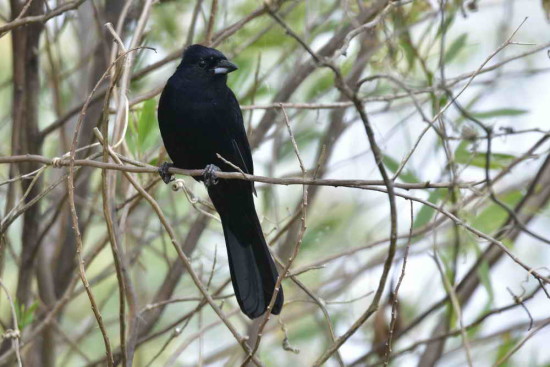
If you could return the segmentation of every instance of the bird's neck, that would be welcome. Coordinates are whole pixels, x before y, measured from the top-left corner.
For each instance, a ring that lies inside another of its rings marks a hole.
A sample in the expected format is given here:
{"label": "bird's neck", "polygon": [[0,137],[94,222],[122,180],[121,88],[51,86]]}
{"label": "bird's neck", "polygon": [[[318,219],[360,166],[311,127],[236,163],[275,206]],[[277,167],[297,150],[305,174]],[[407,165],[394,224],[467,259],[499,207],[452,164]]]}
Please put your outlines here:
{"label": "bird's neck", "polygon": [[218,76],[206,79],[193,77],[188,75],[176,73],[173,77],[172,80],[173,85],[179,90],[189,93],[211,94],[216,95],[227,93],[228,88],[226,84],[227,76]]}

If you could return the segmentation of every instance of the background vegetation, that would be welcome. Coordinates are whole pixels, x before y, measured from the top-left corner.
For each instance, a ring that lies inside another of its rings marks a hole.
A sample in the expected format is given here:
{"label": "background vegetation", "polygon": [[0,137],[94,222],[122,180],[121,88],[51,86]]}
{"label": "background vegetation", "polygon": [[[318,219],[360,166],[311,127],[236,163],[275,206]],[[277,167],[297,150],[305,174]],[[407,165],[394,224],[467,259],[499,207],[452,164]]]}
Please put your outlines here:
{"label": "background vegetation", "polygon": [[[0,327],[1,333],[0,366],[241,366],[550,366],[549,336],[550,228],[549,89],[550,35],[545,4],[530,0],[459,1],[251,0],[154,1],[150,0],[0,0],[0,215]],[[162,185],[155,168],[167,159],[157,127],[156,107],[159,94],[186,46],[198,42],[218,48],[240,67],[228,79],[242,106],[256,166],[257,207],[266,237],[283,270],[286,301],[282,315],[250,321],[241,314],[232,295],[221,227],[201,185],[182,171],[173,186]]]}

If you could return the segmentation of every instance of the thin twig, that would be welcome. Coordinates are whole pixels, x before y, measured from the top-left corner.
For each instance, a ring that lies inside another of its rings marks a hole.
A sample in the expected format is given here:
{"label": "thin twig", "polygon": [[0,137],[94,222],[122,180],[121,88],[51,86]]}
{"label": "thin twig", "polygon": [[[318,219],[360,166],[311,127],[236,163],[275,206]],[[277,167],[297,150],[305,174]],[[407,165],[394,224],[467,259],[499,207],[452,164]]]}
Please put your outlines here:
{"label": "thin twig", "polygon": [[212,0],[209,19],[206,32],[205,43],[208,45],[212,44],[212,39],[214,27],[215,25],[216,17],[218,10],[218,0]]}
{"label": "thin twig", "polygon": [[503,356],[495,363],[494,362],[493,367],[497,367],[503,364],[529,340],[532,337],[537,333],[549,325],[550,325],[550,318],[548,318],[537,327],[536,327],[523,338],[512,348]]}
{"label": "thin twig", "polygon": [[387,347],[385,353],[384,367],[388,366],[390,361],[392,350],[392,341],[398,316],[398,304],[399,302],[398,293],[405,275],[406,268],[409,250],[411,245],[413,233],[414,219],[414,214],[413,203],[411,200],[410,205],[410,226],[408,239],[407,243],[403,257],[403,262],[401,272],[397,284],[395,288],[392,292],[392,304],[390,325],[388,334]]}
{"label": "thin twig", "polygon": [[[67,2],[63,4],[51,11],[45,14],[41,15],[23,17],[23,18],[18,17],[13,21],[2,26],[0,26],[0,38],[7,32],[13,29],[30,24],[35,23],[43,23],[68,11],[78,8],[85,0],[79,0],[77,1]],[[31,5],[30,3],[25,6]]]}
{"label": "thin twig", "polygon": [[0,286],[4,291],[8,300],[10,306],[11,314],[14,326],[13,325],[13,330],[6,330],[2,337],[4,339],[11,339],[12,341],[13,349],[16,355],[18,366],[23,367],[20,352],[19,340],[21,335],[18,325],[18,321],[17,314],[13,300],[7,288],[0,279]]}
{"label": "thin twig", "polygon": [[[296,177],[275,178],[248,174],[241,172],[219,172],[216,176],[222,179],[245,179],[245,180],[278,185],[310,185],[340,187],[367,188],[371,186],[380,186],[384,185],[383,180],[336,179],[323,179]],[[88,159],[74,159],[74,166],[82,166],[136,173],[146,173],[158,175],[158,167],[151,166],[144,163],[140,166],[133,166],[121,164],[109,163]],[[54,165],[58,167],[70,166],[70,161],[65,159],[53,158],[49,158],[39,155],[26,154],[26,155],[0,157],[0,164],[31,162],[36,162],[48,165]],[[452,183],[444,182],[433,182],[428,181],[416,183],[395,183],[394,186],[405,190],[443,188],[448,188],[452,186]],[[195,177],[203,176],[203,169],[189,170],[181,169],[172,167],[168,171],[173,174],[177,174]],[[471,181],[469,182],[459,182],[456,187],[463,188],[471,188],[481,184],[485,181]]]}

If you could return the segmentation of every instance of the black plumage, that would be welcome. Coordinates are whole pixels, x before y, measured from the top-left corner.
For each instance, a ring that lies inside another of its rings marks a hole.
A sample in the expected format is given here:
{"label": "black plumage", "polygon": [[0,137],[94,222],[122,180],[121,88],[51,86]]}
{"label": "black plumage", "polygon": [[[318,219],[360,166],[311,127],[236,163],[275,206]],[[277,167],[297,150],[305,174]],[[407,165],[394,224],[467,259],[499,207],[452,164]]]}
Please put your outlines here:
{"label": "black plumage", "polygon": [[[186,169],[208,169],[208,174],[197,179],[205,182],[210,197],[221,218],[227,250],[233,287],[241,309],[249,318],[256,318],[264,313],[272,297],[277,277],[277,271],[267,246],[255,208],[253,197],[254,188],[253,183],[242,180],[215,180],[215,169],[226,171],[237,171],[218,158],[218,154],[245,172],[253,175],[253,161],[243,122],[242,114],[236,97],[226,84],[227,74],[237,69],[222,53],[217,50],[199,45],[192,45],[185,50],[182,60],[175,72],[168,80],[160,99],[158,111],[159,126],[166,150],[175,167]],[[281,287],[271,313],[278,314],[283,306],[283,292]]]}

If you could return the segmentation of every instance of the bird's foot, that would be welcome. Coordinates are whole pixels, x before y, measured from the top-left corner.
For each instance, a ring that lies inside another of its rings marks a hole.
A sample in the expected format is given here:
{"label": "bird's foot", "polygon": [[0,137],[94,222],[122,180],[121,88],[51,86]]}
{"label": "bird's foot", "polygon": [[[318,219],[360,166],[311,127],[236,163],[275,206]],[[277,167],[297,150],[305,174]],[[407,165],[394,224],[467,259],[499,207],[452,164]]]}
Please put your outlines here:
{"label": "bird's foot", "polygon": [[213,164],[210,164],[205,167],[203,175],[203,179],[206,186],[206,187],[210,187],[217,184],[218,182],[218,178],[216,175],[216,173],[221,171],[220,168]]}
{"label": "bird's foot", "polygon": [[164,162],[159,168],[158,171],[161,178],[164,182],[166,184],[167,184],[174,180],[173,176],[169,171],[170,168],[174,167],[173,163]]}

